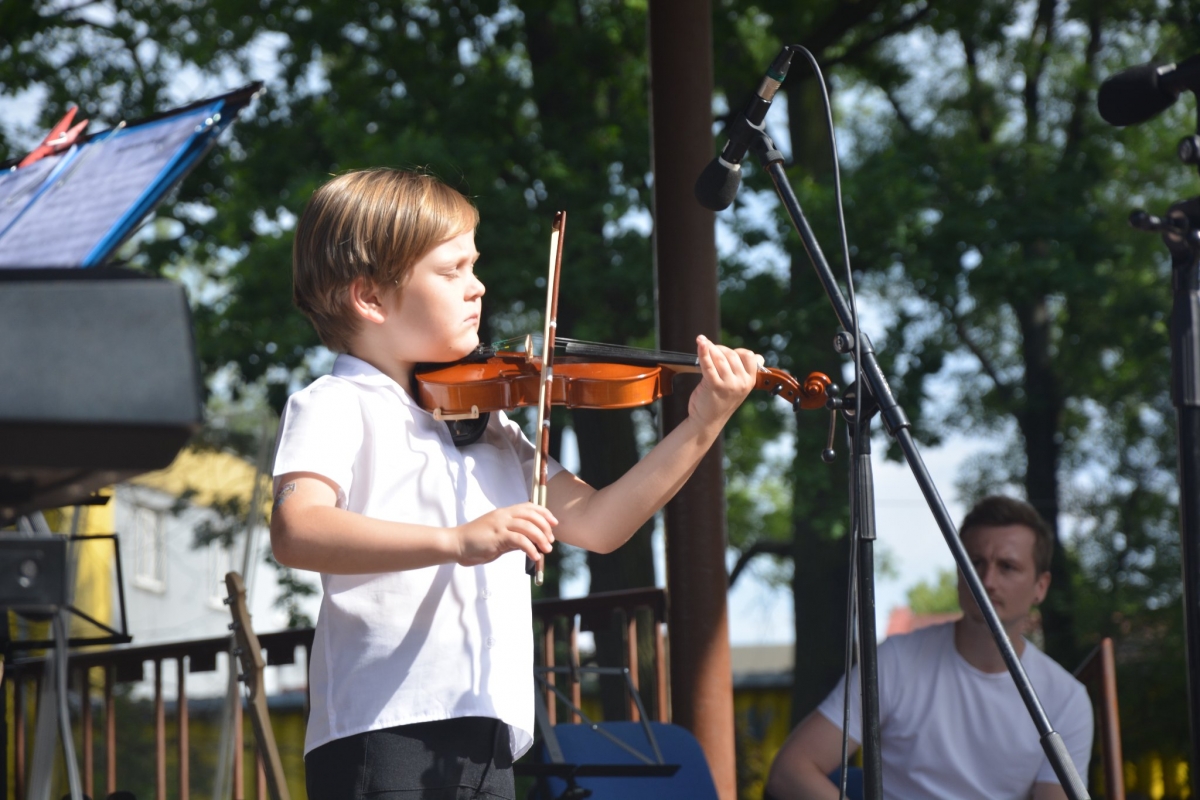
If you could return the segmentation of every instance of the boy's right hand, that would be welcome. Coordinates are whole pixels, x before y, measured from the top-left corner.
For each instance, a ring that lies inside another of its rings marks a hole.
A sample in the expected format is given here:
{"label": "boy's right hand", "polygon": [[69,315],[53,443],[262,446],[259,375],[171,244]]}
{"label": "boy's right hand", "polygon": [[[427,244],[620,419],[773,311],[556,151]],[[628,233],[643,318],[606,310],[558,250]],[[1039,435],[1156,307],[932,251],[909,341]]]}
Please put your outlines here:
{"label": "boy's right hand", "polygon": [[542,553],[550,553],[554,539],[552,527],[559,522],[548,509],[531,502],[497,509],[454,529],[458,554],[457,563],[464,566],[472,566],[489,563],[505,553],[515,550],[521,550],[531,559],[536,561]]}

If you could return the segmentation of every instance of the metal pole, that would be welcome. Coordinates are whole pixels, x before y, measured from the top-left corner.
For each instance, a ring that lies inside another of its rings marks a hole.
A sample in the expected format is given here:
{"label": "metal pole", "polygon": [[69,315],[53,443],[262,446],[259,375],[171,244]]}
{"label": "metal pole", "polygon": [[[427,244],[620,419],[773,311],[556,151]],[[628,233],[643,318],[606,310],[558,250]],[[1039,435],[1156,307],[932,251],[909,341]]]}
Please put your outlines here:
{"label": "metal pole", "polygon": [[[715,215],[699,206],[691,193],[695,177],[711,159],[714,146],[712,131],[713,62],[710,0],[650,0],[649,9],[650,112],[652,145],[654,246],[659,342],[662,349],[694,351],[697,333],[718,341],[720,328],[716,274]],[[725,564],[725,511],[721,442],[716,443],[701,463],[693,476],[666,509],[666,537],[672,707],[674,721],[692,731],[704,751],[721,799],[736,798],[735,736],[727,610],[727,574]],[[687,416],[688,387],[682,383],[662,403],[662,429],[668,432]]]}
{"label": "metal pole", "polygon": [[1179,503],[1188,696],[1189,722],[1191,734],[1191,761],[1189,773],[1193,796],[1200,794],[1200,233],[1200,198],[1192,198],[1172,206],[1167,218],[1174,224],[1163,231],[1163,239],[1172,256],[1173,305],[1170,323],[1171,367],[1171,394],[1177,413]]}
{"label": "metal pole", "polygon": [[[853,534],[859,537],[857,555],[858,630],[860,643],[861,726],[864,780],[863,795],[866,800],[879,800],[883,797],[877,660],[875,616],[876,612],[873,544],[876,539],[873,476],[870,441],[870,420],[875,410],[864,401],[861,426],[856,436],[853,419],[849,418],[847,423],[854,452],[854,472],[851,484],[857,529]],[[853,400],[844,399],[843,409],[853,409]],[[853,391],[858,392],[862,388],[855,386]]]}
{"label": "metal pole", "polygon": [[[1200,196],[1172,204],[1165,219],[1137,210],[1130,215],[1130,224],[1143,231],[1161,231],[1163,241],[1171,254],[1173,301],[1169,332],[1171,355],[1171,400],[1177,411],[1177,454],[1184,623],[1186,646],[1188,716],[1191,736],[1190,782],[1193,796],[1200,794]],[[1186,163],[1197,163],[1184,155],[1188,152],[1181,146],[1179,153]]]}

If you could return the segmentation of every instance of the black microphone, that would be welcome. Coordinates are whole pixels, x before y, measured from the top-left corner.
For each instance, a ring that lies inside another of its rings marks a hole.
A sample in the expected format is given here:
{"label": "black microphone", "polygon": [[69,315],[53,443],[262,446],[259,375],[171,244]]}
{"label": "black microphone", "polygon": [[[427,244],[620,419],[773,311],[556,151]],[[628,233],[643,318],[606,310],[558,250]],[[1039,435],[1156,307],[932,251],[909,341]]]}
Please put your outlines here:
{"label": "black microphone", "polygon": [[794,52],[786,46],[772,63],[745,111],[727,127],[728,140],[720,155],[707,165],[697,180],[694,193],[701,206],[714,211],[721,211],[731,204],[739,188],[741,177],[741,162],[745,156],[755,135],[762,133],[765,116],[777,91],[785,77]]}
{"label": "black microphone", "polygon": [[1197,91],[1200,87],[1200,54],[1178,63],[1161,66],[1150,64],[1135,66],[1110,77],[1101,84],[1098,94],[1098,110],[1104,120],[1115,126],[1126,126],[1140,123],[1151,119],[1172,105],[1184,90]]}

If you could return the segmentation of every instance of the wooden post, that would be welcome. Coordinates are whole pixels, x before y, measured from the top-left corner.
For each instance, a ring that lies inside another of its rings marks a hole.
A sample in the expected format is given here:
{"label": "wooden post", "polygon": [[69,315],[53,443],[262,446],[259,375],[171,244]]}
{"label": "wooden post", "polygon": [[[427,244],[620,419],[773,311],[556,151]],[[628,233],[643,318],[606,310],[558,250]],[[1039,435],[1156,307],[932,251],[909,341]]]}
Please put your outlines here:
{"label": "wooden post", "polygon": [[632,690],[628,698],[628,712],[629,720],[635,722],[640,721],[640,715],[632,693],[639,691],[639,676],[637,626],[636,618],[637,610],[629,607],[626,611],[626,664],[630,672],[630,682]]}
{"label": "wooden post", "polygon": [[671,721],[669,713],[666,650],[663,633],[663,625],[656,620],[654,624],[655,670],[657,681],[657,718],[659,722],[667,723]]}
{"label": "wooden post", "polygon": [[179,656],[177,660],[177,677],[178,681],[177,704],[178,739],[179,785],[179,800],[189,800],[190,788],[190,754],[189,728],[190,724],[186,686],[186,660],[184,656]]}
{"label": "wooden post", "polygon": [[[717,152],[712,133],[713,60],[711,0],[649,0],[649,37],[655,270],[660,348],[694,352],[697,333],[718,341],[720,328],[716,273],[717,261],[713,213],[702,208],[692,195],[696,178]],[[728,579],[725,564],[725,507],[721,444],[716,443],[666,510],[667,580],[670,599],[671,693],[673,720],[693,732],[705,753],[721,800],[736,798],[734,717],[727,609]],[[673,394],[663,399],[663,431],[669,431],[686,417],[689,392],[681,380]]]}
{"label": "wooden post", "polygon": [[24,678],[19,676],[13,679],[14,693],[14,786],[16,797],[25,797],[26,735]]}
{"label": "wooden post", "polygon": [[263,755],[263,750],[260,744],[256,741],[255,751],[256,773],[256,800],[268,800],[269,796],[267,790],[266,774]]}
{"label": "wooden post", "polygon": [[[570,665],[576,669],[579,664],[578,633],[576,616],[569,616],[570,629],[569,650]],[[572,701],[575,708],[581,708],[582,701],[580,681],[576,680],[576,676],[573,674],[569,677]],[[582,723],[582,719],[577,712],[571,711],[571,723],[576,724]]]}
{"label": "wooden post", "polygon": [[90,797],[94,796],[94,781],[93,732],[90,683],[90,670],[87,666],[79,670],[80,682],[81,712],[81,726],[83,758],[83,785],[84,793]]}
{"label": "wooden post", "polygon": [[[237,698],[233,708],[233,732],[234,738],[233,779],[233,800],[244,800],[245,795],[244,782],[244,750],[242,693],[239,681]],[[235,670],[239,669],[236,659],[230,658],[230,668]]]}
{"label": "wooden post", "polygon": [[166,800],[167,795],[165,723],[165,706],[162,685],[162,659],[157,657],[154,661],[154,702],[155,736],[155,792],[156,800]]}
{"label": "wooden post", "polygon": [[[544,667],[555,667],[555,624],[556,618],[547,618],[543,623],[543,645]],[[556,684],[556,677],[552,671],[545,674],[548,686],[545,690],[545,701],[547,708],[549,725],[557,724],[557,707],[556,696],[553,688]]]}
{"label": "wooden post", "polygon": [[109,665],[105,671],[105,686],[104,690],[105,710],[106,783],[106,794],[110,794],[116,791],[116,736],[114,691],[115,677],[115,666]]}

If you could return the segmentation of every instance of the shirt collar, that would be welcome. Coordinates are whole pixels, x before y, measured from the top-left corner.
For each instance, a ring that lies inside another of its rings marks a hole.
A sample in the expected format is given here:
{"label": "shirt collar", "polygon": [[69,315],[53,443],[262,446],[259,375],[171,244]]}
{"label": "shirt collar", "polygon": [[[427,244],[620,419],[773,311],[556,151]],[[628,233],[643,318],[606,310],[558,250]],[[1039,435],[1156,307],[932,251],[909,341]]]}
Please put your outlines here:
{"label": "shirt collar", "polygon": [[363,360],[348,354],[339,354],[334,362],[331,374],[360,385],[367,386],[391,388],[405,401],[415,405],[410,395],[391,378],[369,363]]}

